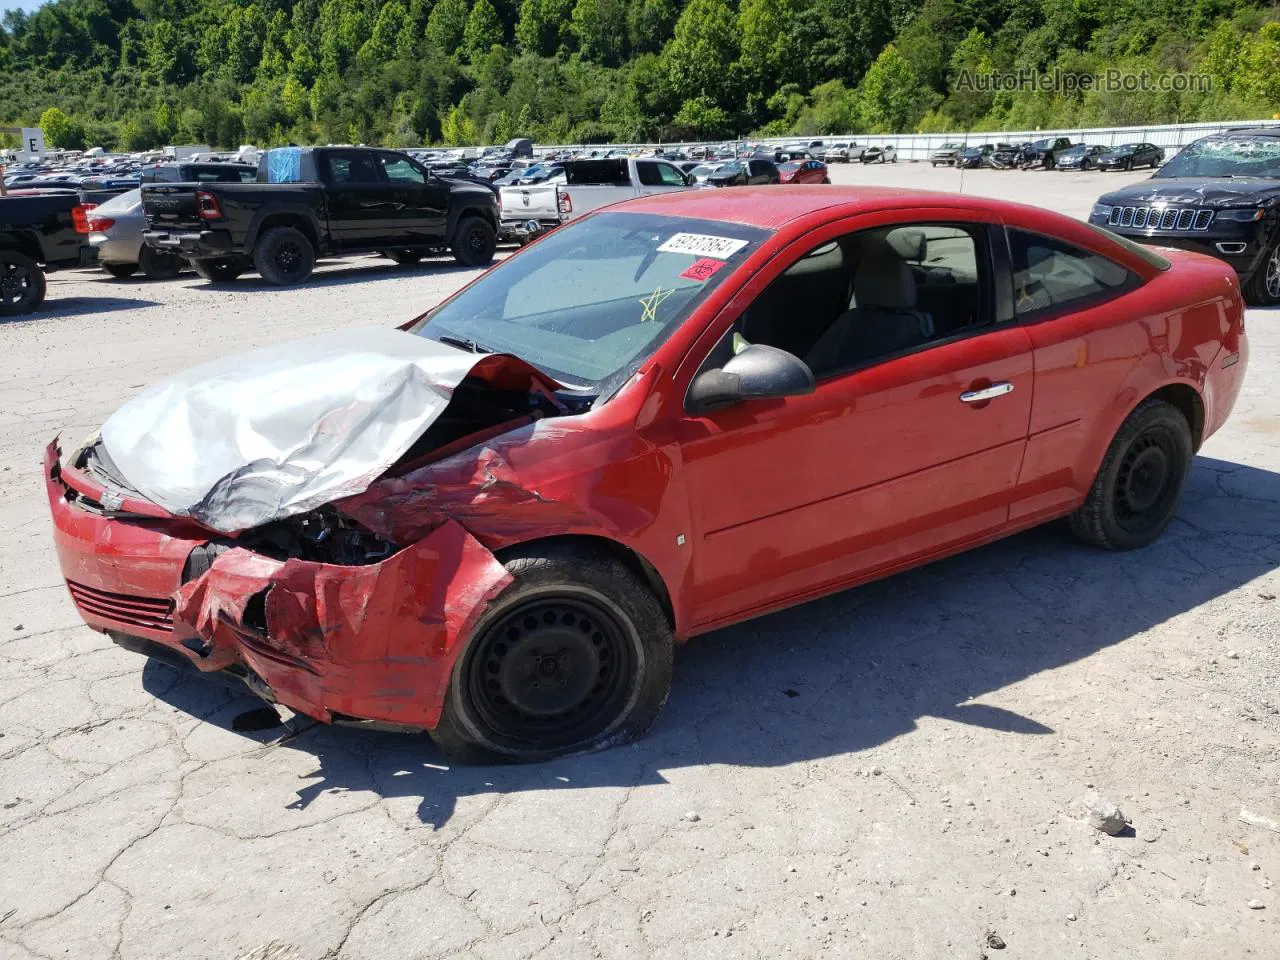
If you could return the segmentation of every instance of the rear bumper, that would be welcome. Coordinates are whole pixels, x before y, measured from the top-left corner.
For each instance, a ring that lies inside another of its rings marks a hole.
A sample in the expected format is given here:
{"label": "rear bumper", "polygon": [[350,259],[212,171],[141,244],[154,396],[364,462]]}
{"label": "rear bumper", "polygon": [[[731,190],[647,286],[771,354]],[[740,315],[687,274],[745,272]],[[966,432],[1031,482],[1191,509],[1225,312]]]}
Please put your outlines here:
{"label": "rear bumper", "polygon": [[228,256],[235,252],[231,234],[225,230],[148,230],[143,233],[143,242],[147,245],[193,259],[208,259]]}
{"label": "rear bumper", "polygon": [[92,233],[89,238],[89,242],[99,262],[108,264],[139,263],[141,243],[140,237],[136,235],[126,239],[115,237],[102,233]]}
{"label": "rear bumper", "polygon": [[323,722],[358,719],[405,728],[433,728],[438,722],[454,661],[483,606],[511,580],[504,567],[458,524],[448,521],[419,542],[380,563],[353,567],[290,559],[283,562],[238,546],[216,556],[205,572],[190,577],[187,558],[210,542],[204,530],[184,520],[112,515],[96,485],[69,466],[64,473],[56,440],[45,451],[45,479],[60,567],[78,611],[89,626],[136,650],[155,645],[204,672],[226,672],[243,678],[262,696]]}
{"label": "rear bumper", "polygon": [[524,241],[533,239],[560,226],[562,222],[558,219],[519,219],[501,220],[499,231],[499,239]]}

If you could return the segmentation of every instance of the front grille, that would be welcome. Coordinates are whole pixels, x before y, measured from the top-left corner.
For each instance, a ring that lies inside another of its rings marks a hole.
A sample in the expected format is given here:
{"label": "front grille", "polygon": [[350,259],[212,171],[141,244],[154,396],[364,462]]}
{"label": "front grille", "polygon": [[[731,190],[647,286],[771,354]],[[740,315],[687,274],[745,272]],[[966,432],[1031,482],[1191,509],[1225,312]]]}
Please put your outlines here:
{"label": "front grille", "polygon": [[1203,231],[1208,229],[1213,219],[1213,210],[1193,207],[1126,206],[1112,206],[1107,225],[1165,231]]}
{"label": "front grille", "polygon": [[172,603],[168,598],[156,598],[115,593],[96,589],[68,580],[68,586],[75,603],[86,612],[100,618],[124,624],[168,632],[173,630]]}

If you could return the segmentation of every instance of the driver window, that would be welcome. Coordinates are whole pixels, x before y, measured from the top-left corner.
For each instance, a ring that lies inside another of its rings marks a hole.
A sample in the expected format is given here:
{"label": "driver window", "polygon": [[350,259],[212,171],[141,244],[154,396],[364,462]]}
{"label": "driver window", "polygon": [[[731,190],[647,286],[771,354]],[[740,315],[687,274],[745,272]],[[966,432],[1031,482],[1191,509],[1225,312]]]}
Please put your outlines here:
{"label": "driver window", "polygon": [[668,186],[685,186],[686,182],[682,173],[675,167],[665,163],[660,163],[655,165],[657,166],[660,176],[662,184]]}
{"label": "driver window", "polygon": [[984,228],[937,223],[923,223],[871,229],[847,235],[810,250],[770,284],[740,317],[735,329],[741,342],[765,344],[783,349],[803,359],[818,378],[867,365],[985,325],[990,319]]}
{"label": "driver window", "polygon": [[406,158],[389,154],[380,154],[379,158],[387,178],[392,183],[411,184],[420,186],[426,183],[424,174]]}

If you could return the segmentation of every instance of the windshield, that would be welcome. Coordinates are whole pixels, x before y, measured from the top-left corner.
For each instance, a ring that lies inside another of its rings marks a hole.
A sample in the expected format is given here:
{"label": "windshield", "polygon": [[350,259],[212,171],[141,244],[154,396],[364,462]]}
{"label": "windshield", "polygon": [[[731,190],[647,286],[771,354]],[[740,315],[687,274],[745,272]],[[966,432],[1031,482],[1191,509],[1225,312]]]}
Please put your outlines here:
{"label": "windshield", "polygon": [[571,388],[602,396],[616,389],[766,237],[767,231],[738,224],[650,214],[608,212],[578,220],[555,231],[485,275],[414,325],[412,332],[434,340],[466,340],[481,350],[515,354]]}
{"label": "windshield", "polygon": [[1085,150],[1084,145],[1077,145],[1065,150],[1060,151],[1060,155],[1065,157],[1072,156],[1078,156],[1083,154]]}
{"label": "windshield", "polygon": [[1280,137],[1209,137],[1192,143],[1167,162],[1155,176],[1159,178],[1184,177],[1247,177],[1280,178]]}
{"label": "windshield", "polygon": [[731,162],[722,165],[714,171],[716,175],[732,176],[742,171],[743,167],[739,164],[735,162]]}
{"label": "windshield", "polygon": [[1112,153],[1118,154],[1134,152],[1141,148],[1141,144],[1125,144],[1113,147],[1109,150]]}

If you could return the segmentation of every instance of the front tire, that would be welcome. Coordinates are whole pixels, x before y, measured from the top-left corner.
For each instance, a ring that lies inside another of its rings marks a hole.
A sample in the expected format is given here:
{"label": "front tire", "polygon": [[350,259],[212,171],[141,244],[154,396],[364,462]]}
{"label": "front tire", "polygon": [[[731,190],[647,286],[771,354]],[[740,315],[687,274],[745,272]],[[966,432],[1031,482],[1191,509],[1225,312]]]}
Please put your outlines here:
{"label": "front tire", "polygon": [[1141,403],[1122,424],[1106,454],[1085,502],[1069,519],[1072,532],[1087,543],[1109,550],[1129,550],[1146,546],[1158,538],[1176,514],[1194,453],[1190,427],[1181,411],[1166,401],[1150,398]]}
{"label": "front tire", "polygon": [[455,259],[461,264],[468,267],[478,267],[488,265],[492,260],[496,249],[497,241],[496,233],[492,225],[486,220],[480,217],[464,217],[457,226],[451,247]]}
{"label": "front tire", "polygon": [[313,246],[305,234],[293,227],[274,227],[266,231],[256,244],[253,255],[254,265],[261,277],[269,283],[278,286],[291,286],[305,282],[314,270],[316,254]]}
{"label": "front tire", "polygon": [[12,316],[30,313],[38,309],[45,299],[47,288],[46,278],[38,263],[25,255],[11,250],[0,250],[0,316]]}
{"label": "front tire", "polygon": [[183,264],[182,258],[176,254],[160,250],[144,245],[140,253],[140,267],[149,280],[164,281],[175,279],[181,271]]}
{"label": "front tire", "polygon": [[514,581],[487,607],[454,666],[440,722],[431,735],[452,759],[470,763],[535,762],[622,744],[641,736],[657,717],[670,692],[674,635],[656,596],[625,563],[608,554],[578,546],[532,546],[514,549],[503,561]]}
{"label": "front tire", "polygon": [[1272,306],[1280,304],[1280,236],[1276,237],[1258,267],[1243,286],[1244,298],[1250,306]]}
{"label": "front tire", "polygon": [[197,275],[210,282],[229,282],[238,279],[248,267],[240,258],[223,258],[199,259],[192,261],[192,266]]}

